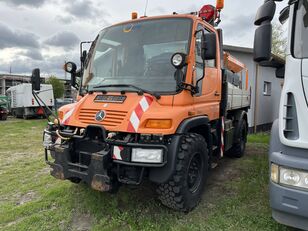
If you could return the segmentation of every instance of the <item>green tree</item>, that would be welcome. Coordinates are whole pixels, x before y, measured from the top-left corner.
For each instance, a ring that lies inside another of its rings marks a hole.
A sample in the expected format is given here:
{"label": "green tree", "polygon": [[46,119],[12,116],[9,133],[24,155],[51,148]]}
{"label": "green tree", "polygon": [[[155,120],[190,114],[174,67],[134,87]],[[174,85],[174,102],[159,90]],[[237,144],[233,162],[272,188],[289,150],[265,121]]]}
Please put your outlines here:
{"label": "green tree", "polygon": [[53,87],[54,97],[57,98],[62,98],[64,93],[64,82],[60,80],[55,76],[50,76],[46,81],[47,84],[51,84]]}
{"label": "green tree", "polygon": [[275,23],[273,24],[272,43],[272,53],[279,56],[284,58],[286,54],[287,42],[287,38],[285,34],[286,33],[281,24]]}

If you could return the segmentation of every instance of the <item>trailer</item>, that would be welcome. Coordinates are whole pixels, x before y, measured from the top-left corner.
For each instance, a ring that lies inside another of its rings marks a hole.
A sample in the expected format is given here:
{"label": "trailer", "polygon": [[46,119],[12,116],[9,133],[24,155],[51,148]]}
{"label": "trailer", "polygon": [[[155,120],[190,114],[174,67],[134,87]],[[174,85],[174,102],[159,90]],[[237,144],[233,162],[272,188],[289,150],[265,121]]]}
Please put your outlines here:
{"label": "trailer", "polygon": [[32,85],[27,83],[11,87],[7,90],[7,94],[10,99],[10,111],[13,116],[19,118],[24,118],[24,119],[40,117],[44,116],[44,111],[47,107],[51,110],[54,106],[54,98],[52,85],[46,84],[41,84],[41,90],[39,94],[42,101],[45,105],[40,106],[35,98],[32,94]]}

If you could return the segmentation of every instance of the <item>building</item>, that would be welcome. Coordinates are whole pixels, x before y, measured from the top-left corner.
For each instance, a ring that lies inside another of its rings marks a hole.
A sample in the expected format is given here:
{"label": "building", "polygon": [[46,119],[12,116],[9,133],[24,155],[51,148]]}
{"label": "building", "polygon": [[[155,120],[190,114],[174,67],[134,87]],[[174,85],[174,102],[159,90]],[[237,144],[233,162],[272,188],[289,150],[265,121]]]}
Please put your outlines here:
{"label": "building", "polygon": [[280,67],[284,66],[285,61],[279,57],[273,55],[271,62],[264,63],[262,66],[258,64],[253,61],[253,49],[240,47],[230,46],[225,45],[224,48],[225,51],[230,53],[230,54],[238,59],[246,65],[249,71],[249,85],[251,88],[251,108],[248,113],[248,120],[250,132],[269,131],[274,120],[278,118],[279,105],[280,101],[280,97],[283,85],[283,80],[276,78],[276,67]]}
{"label": "building", "polygon": [[[0,74],[0,95],[5,95],[8,88],[24,83],[31,83],[31,76],[21,75],[4,74]],[[45,78],[41,77],[41,83],[45,83]]]}
{"label": "building", "polygon": [[4,74],[0,74],[0,95],[5,95],[7,89],[13,86],[15,86],[22,83],[29,83],[31,80],[30,76],[18,75]]}

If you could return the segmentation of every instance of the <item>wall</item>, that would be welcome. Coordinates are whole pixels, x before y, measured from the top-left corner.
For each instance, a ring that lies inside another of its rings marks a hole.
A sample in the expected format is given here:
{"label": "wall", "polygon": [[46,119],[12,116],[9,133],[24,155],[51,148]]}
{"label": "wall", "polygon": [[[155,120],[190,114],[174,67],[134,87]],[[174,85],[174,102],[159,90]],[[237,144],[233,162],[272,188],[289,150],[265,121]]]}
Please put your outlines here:
{"label": "wall", "polygon": [[[251,108],[248,113],[248,122],[250,128],[254,128],[255,124],[255,119],[258,130],[270,130],[270,125],[278,116],[280,97],[281,92],[282,88],[282,80],[276,78],[275,73],[275,68],[265,67],[258,66],[253,60],[253,55],[252,53],[236,51],[226,50],[228,52],[246,65],[249,71],[249,84],[251,87]],[[271,83],[271,95],[264,95],[263,92],[264,85],[264,81]],[[257,79],[256,77],[257,73],[258,75]]]}

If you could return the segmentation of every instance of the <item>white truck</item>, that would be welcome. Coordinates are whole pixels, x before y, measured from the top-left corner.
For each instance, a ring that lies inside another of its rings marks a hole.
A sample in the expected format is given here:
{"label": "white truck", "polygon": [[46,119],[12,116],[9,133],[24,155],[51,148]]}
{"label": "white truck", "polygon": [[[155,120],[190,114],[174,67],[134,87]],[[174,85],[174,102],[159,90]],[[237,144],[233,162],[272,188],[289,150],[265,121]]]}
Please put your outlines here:
{"label": "white truck", "polygon": [[32,93],[32,85],[26,83],[11,87],[7,90],[7,94],[11,100],[10,104],[11,106],[10,110],[12,115],[16,117],[26,119],[36,117],[40,117],[44,115],[45,106],[51,109],[54,107],[54,98],[52,85],[46,84],[41,84],[41,90],[38,94],[40,98],[44,103],[45,105],[41,107],[37,102]]}
{"label": "white truck", "polygon": [[[277,69],[277,77],[284,77],[285,80],[280,103],[279,119],[274,122],[272,129],[269,157],[270,173],[270,202],[273,218],[280,223],[301,229],[308,230],[308,12],[308,0],[289,0],[286,8],[281,11],[279,19],[283,23],[289,19],[288,42],[285,68],[281,69]],[[272,27],[271,22],[274,16],[276,8],[275,0],[266,0],[257,13],[255,24],[260,27],[256,30],[255,41],[255,60],[261,63],[270,61]]]}

